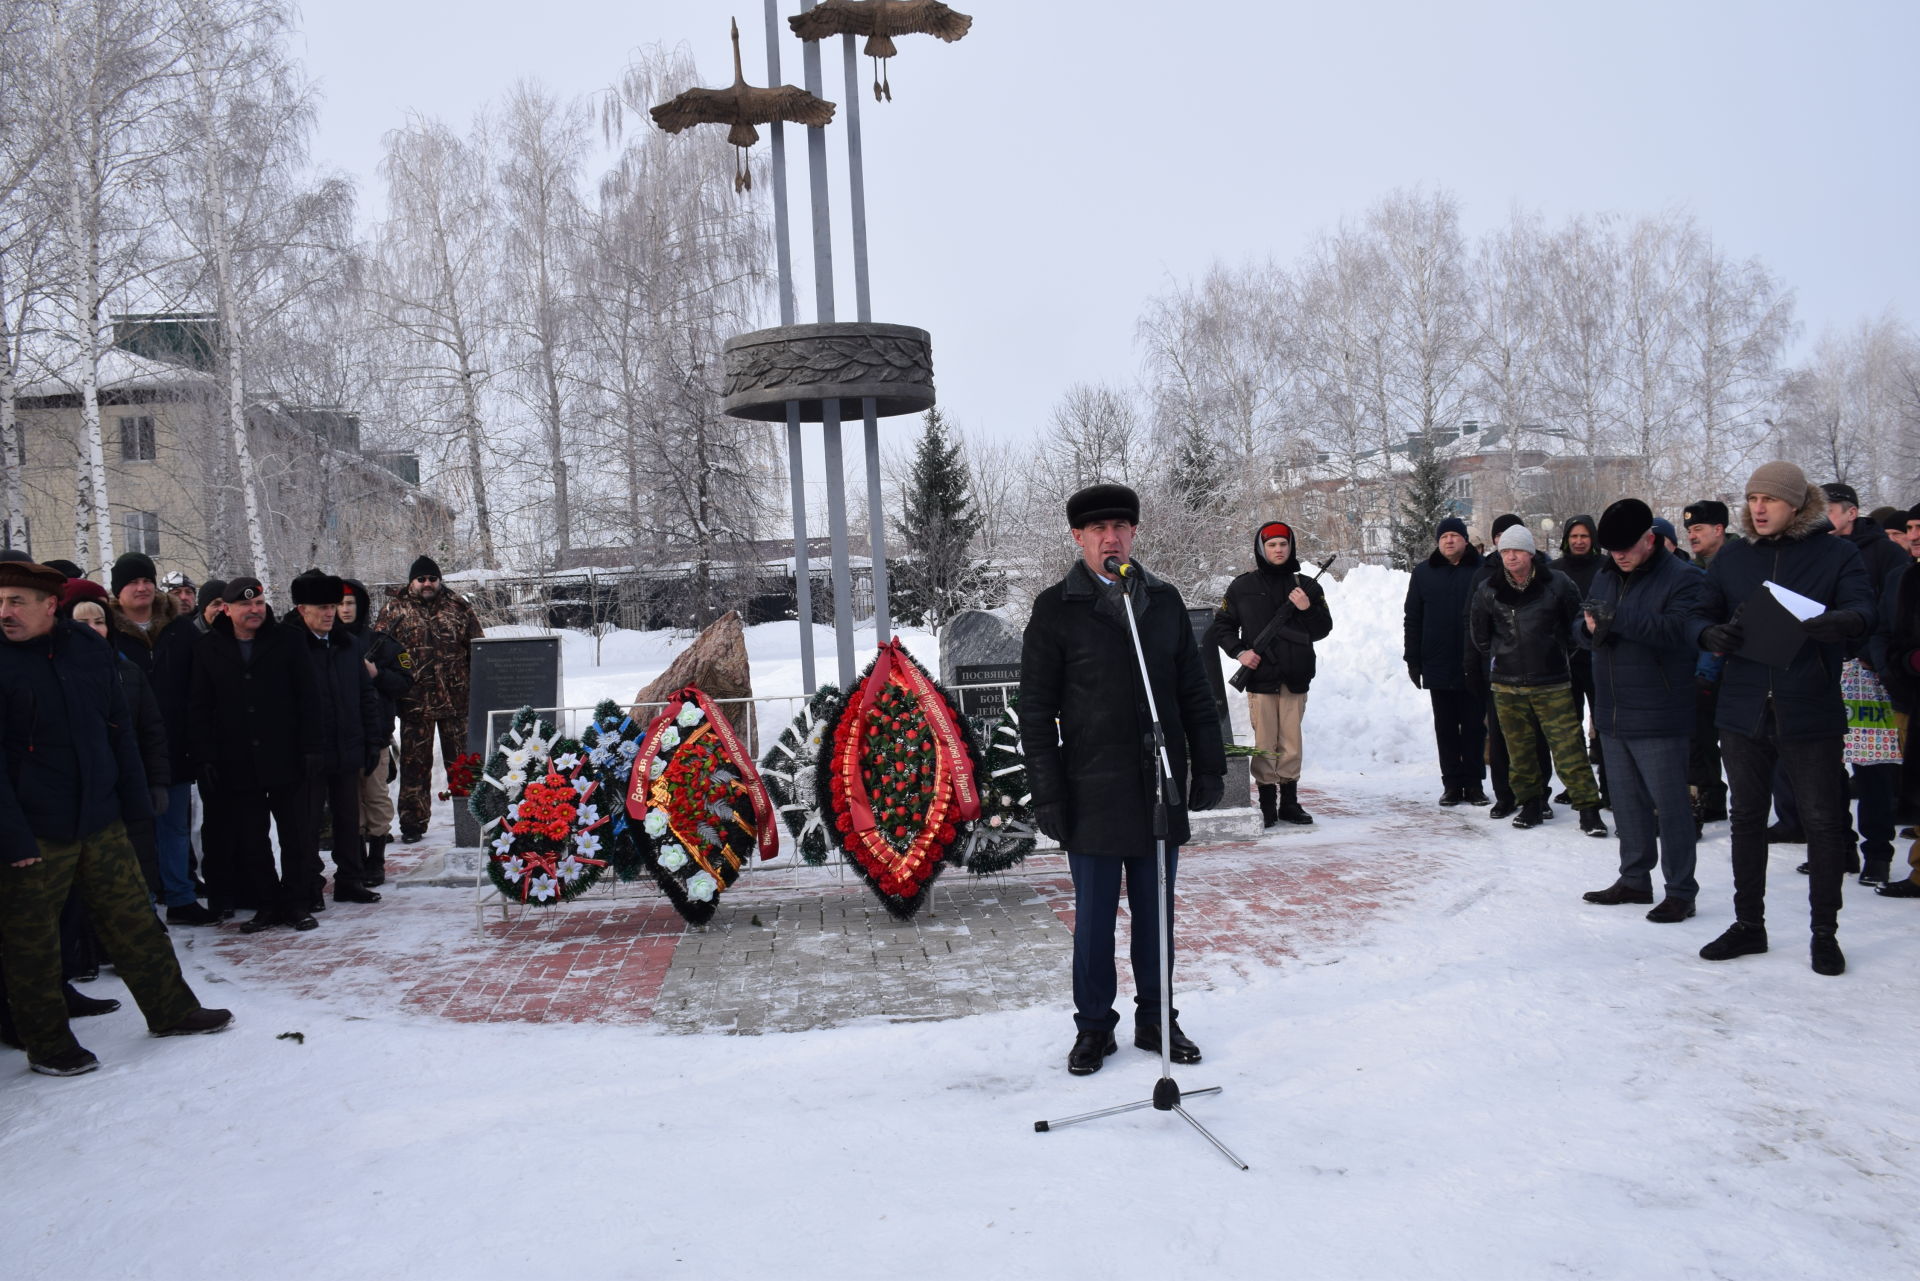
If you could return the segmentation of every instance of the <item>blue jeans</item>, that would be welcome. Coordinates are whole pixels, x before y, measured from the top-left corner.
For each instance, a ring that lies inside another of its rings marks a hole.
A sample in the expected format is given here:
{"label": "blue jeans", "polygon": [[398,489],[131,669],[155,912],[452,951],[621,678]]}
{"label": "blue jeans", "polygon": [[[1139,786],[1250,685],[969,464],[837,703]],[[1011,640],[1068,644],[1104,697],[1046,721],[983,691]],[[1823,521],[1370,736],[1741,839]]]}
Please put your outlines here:
{"label": "blue jeans", "polygon": [[[1082,1031],[1111,1031],[1120,1020],[1113,1007],[1118,992],[1115,962],[1116,922],[1123,872],[1130,916],[1130,956],[1136,991],[1136,1021],[1159,1023],[1160,979],[1156,911],[1158,890],[1154,855],[1126,858],[1068,853],[1075,890],[1073,981],[1076,1026]],[[1169,847],[1167,854],[1168,934],[1171,952],[1174,887],[1178,847]]]}
{"label": "blue jeans", "polygon": [[1697,897],[1696,864],[1696,838],[1688,778],[1690,737],[1625,738],[1602,734],[1600,740],[1606,763],[1619,846],[1621,883],[1636,889],[1651,889],[1651,875],[1656,866],[1661,867],[1667,897],[1690,901]]}
{"label": "blue jeans", "polygon": [[196,902],[190,864],[191,856],[190,834],[193,784],[178,782],[167,789],[169,799],[167,813],[156,818],[156,841],[163,896],[167,906],[188,906]]}

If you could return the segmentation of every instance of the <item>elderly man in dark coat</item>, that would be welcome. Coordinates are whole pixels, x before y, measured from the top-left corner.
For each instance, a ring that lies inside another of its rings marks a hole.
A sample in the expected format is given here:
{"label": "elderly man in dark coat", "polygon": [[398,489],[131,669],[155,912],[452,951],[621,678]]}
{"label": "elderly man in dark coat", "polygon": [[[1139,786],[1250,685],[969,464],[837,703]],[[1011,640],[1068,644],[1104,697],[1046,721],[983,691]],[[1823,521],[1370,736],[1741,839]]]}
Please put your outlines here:
{"label": "elderly man in dark coat", "polygon": [[232,1022],[229,1011],[203,1009],[185,979],[151,906],[124,829],[126,820],[151,816],[150,801],[113,650],[87,627],[56,617],[64,576],[32,561],[0,563],[0,793],[0,954],[12,1024],[36,1073],[66,1076],[92,1071],[99,1061],[71,1035],[61,981],[58,915],[76,884],[96,929],[156,1036],[220,1031]]}
{"label": "elderly man in dark coat", "polygon": [[[337,622],[336,612],[344,595],[344,580],[314,569],[295,577],[290,586],[313,675],[319,718],[322,769],[310,779],[311,824],[317,832],[323,811],[331,817],[335,903],[378,903],[382,897],[370,888],[360,821],[361,782],[384,765],[383,720],[378,696],[365,668],[358,639]],[[317,895],[323,887],[317,882],[312,888]]]}
{"label": "elderly man in dark coat", "polygon": [[1404,604],[1404,659],[1411,682],[1429,692],[1443,786],[1440,805],[1490,805],[1484,788],[1487,697],[1470,679],[1467,667],[1467,613],[1481,564],[1480,554],[1471,546],[1464,521],[1448,516],[1436,528],[1436,548],[1428,559],[1414,566]]}
{"label": "elderly man in dark coat", "polygon": [[[1172,940],[1172,898],[1178,846],[1190,837],[1187,811],[1209,809],[1222,797],[1226,762],[1218,715],[1202,664],[1214,660],[1198,648],[1179,591],[1134,564],[1131,594],[1105,568],[1108,559],[1129,563],[1140,511],[1138,496],[1126,486],[1103,483],[1072,495],[1066,510],[1080,557],[1063,580],[1038,595],[1024,637],[1018,717],[1037,825],[1067,850],[1076,893],[1073,978],[1077,1036],[1067,1061],[1070,1073],[1096,1072],[1116,1047],[1115,924],[1123,875],[1130,911],[1130,953],[1136,990],[1135,1045],[1159,1053],[1161,984],[1153,812],[1159,768],[1149,749],[1152,724],[1124,609],[1132,608],[1175,782],[1187,804],[1171,806],[1167,842],[1167,937]],[[1165,1031],[1172,1062],[1198,1063],[1200,1051],[1172,1019]]]}
{"label": "elderly man in dark coat", "polygon": [[1596,724],[1613,782],[1613,807],[1619,840],[1619,874],[1613,886],[1584,895],[1587,902],[1605,905],[1652,902],[1651,873],[1657,865],[1663,872],[1665,895],[1646,918],[1657,923],[1677,923],[1695,915],[1697,838],[1686,769],[1694,712],[1690,697],[1700,633],[1707,624],[1704,575],[1661,548],[1651,510],[1643,501],[1627,498],[1610,505],[1598,523],[1596,538],[1610,559],[1594,577],[1573,627],[1575,642],[1592,655]]}
{"label": "elderly man in dark coat", "polygon": [[[1843,974],[1846,963],[1836,937],[1846,863],[1853,850],[1843,755],[1847,716],[1839,685],[1845,653],[1868,635],[1877,616],[1867,571],[1852,543],[1826,535],[1826,495],[1794,464],[1780,460],[1759,467],[1747,481],[1744,523],[1750,540],[1729,543],[1714,559],[1708,572],[1710,614],[1720,621],[1701,632],[1701,648],[1727,656],[1716,717],[1730,790],[1735,923],[1700,951],[1703,959],[1724,960],[1769,950],[1764,911],[1768,854],[1767,823],[1775,765],[1785,766],[1808,842],[1812,969],[1826,976]],[[1821,605],[1825,611],[1799,625],[1804,636],[1785,667],[1748,653],[1746,611],[1771,581]]]}
{"label": "elderly man in dark coat", "polygon": [[[274,619],[257,578],[231,578],[224,595],[229,609],[197,643],[192,675],[190,729],[201,782],[208,792],[209,822],[217,820],[222,838],[219,854],[232,860],[232,868],[209,867],[209,880],[233,884],[235,900],[253,906],[257,915],[240,928],[249,934],[284,923],[298,930],[313,929],[320,870],[308,781],[322,771],[321,718],[312,672],[299,631]],[[268,837],[269,819],[278,833],[280,856],[277,872]]]}

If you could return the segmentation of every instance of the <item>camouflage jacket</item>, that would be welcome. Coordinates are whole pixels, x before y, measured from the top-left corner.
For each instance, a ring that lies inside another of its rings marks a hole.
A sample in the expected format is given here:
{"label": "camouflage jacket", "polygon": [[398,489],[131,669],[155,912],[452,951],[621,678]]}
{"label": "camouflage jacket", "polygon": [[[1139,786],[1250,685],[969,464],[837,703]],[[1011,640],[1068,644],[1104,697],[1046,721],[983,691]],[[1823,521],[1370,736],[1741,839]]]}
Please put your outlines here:
{"label": "camouflage jacket", "polygon": [[445,586],[430,603],[417,598],[403,585],[392,589],[373,629],[389,635],[400,648],[399,665],[412,679],[411,689],[397,704],[402,717],[438,720],[467,716],[470,686],[470,642],[484,634],[470,603]]}

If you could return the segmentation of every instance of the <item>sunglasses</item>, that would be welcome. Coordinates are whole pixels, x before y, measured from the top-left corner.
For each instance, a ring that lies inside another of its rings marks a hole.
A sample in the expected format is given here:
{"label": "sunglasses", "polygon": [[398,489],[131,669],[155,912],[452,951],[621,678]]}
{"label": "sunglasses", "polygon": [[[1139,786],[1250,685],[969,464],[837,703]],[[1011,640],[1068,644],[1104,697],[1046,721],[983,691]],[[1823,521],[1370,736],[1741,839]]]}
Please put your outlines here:
{"label": "sunglasses", "polygon": [[441,581],[440,576],[436,575],[423,575],[416,577],[411,581],[425,583]]}

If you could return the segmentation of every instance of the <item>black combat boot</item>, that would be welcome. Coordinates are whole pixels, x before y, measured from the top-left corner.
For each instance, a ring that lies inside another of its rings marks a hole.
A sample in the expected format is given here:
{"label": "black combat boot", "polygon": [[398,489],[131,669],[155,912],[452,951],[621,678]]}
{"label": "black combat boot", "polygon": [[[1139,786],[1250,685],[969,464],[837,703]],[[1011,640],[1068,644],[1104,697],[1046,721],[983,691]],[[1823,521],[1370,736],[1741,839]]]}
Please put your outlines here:
{"label": "black combat boot", "polygon": [[370,888],[384,884],[386,880],[385,854],[390,838],[384,835],[366,837],[365,874],[362,883]]}
{"label": "black combat boot", "polygon": [[1259,802],[1264,827],[1272,827],[1277,823],[1278,787],[1272,784],[1262,784],[1258,786]]}
{"label": "black combat boot", "polygon": [[1297,825],[1305,825],[1312,824],[1314,820],[1298,803],[1297,792],[1297,782],[1282,782],[1280,786],[1280,802],[1277,817],[1282,821]]}
{"label": "black combat boot", "polygon": [[1518,814],[1514,817],[1512,825],[1516,828],[1527,829],[1539,826],[1550,813],[1544,799],[1537,797],[1524,802],[1521,806]]}

